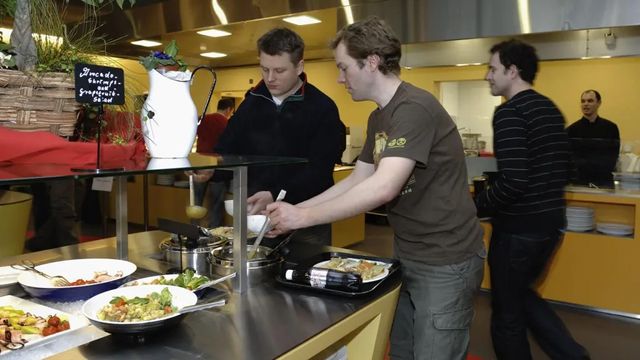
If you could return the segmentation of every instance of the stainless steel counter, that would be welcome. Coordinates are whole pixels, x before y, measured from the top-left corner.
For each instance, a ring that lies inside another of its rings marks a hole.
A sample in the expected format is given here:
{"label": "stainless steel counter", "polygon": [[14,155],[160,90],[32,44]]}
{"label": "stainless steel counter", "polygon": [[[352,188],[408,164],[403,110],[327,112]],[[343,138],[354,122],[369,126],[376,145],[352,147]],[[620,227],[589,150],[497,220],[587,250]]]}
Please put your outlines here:
{"label": "stainless steel counter", "polygon": [[[286,288],[273,283],[265,283],[251,288],[245,293],[232,293],[230,283],[222,284],[218,289],[217,296],[221,292],[229,298],[225,307],[188,314],[176,328],[144,337],[117,336],[113,335],[100,338],[87,336],[88,343],[56,355],[60,359],[87,358],[95,359],[114,358],[182,358],[233,359],[273,359],[284,354],[360,310],[398,287],[399,278],[389,279],[372,294],[361,298],[348,298]],[[37,263],[73,258],[112,257],[116,256],[116,242],[114,238],[82,243],[83,244],[9,258],[0,259],[0,265],[7,265],[27,257]],[[158,259],[158,243],[169,234],[158,231],[129,235],[129,259],[138,265],[142,272],[164,272],[170,265]],[[292,245],[287,260],[293,262],[332,248],[311,248],[307,245],[303,247]],[[18,286],[2,289],[14,293],[21,291]],[[26,351],[20,355],[28,356]],[[338,249],[345,252],[350,250]]]}

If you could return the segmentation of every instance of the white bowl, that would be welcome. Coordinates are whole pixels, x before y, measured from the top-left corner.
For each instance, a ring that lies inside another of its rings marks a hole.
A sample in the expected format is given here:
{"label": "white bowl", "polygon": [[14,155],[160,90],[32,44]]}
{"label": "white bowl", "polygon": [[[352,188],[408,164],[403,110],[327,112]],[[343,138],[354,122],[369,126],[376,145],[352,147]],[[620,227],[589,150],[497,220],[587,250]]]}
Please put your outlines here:
{"label": "white bowl", "polygon": [[81,279],[88,280],[94,277],[95,272],[108,272],[111,276],[121,271],[123,276],[111,280],[98,283],[75,286],[66,286],[62,287],[54,286],[48,279],[29,271],[22,272],[18,277],[18,282],[31,296],[50,301],[63,302],[85,300],[99,293],[116,288],[125,282],[131,274],[135,272],[137,268],[135,264],[124,260],[101,258],[88,258],[59,261],[36,266],[36,269],[51,275],[61,275],[71,282]]}
{"label": "white bowl", "polygon": [[[248,216],[247,217],[247,230],[250,232],[259,233],[262,228],[263,225],[267,218],[265,215],[250,215]],[[271,230],[268,226],[267,231]]]}
{"label": "white bowl", "polygon": [[89,320],[94,325],[105,331],[112,333],[142,333],[156,330],[173,325],[183,317],[177,312],[158,319],[135,322],[118,322],[98,319],[97,313],[112,300],[115,296],[124,296],[128,298],[140,297],[144,297],[153,292],[161,292],[165,287],[172,293],[172,303],[178,310],[186,306],[195,305],[197,301],[197,296],[189,290],[177,286],[155,285],[141,285],[136,286],[117,288],[97,295],[85,302],[82,308],[82,312]]}
{"label": "white bowl", "polygon": [[233,216],[233,200],[225,200],[224,203],[225,210],[226,212],[229,216]]}

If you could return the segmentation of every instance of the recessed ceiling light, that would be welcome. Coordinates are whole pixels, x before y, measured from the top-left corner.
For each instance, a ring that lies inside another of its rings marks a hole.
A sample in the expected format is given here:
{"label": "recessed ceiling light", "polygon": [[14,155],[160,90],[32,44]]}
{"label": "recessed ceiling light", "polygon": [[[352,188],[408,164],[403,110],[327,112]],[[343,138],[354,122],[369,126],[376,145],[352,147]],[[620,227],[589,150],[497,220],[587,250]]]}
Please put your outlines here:
{"label": "recessed ceiling light", "polygon": [[204,36],[213,37],[222,37],[231,35],[231,33],[226,31],[214,29],[209,29],[207,30],[203,30],[196,32],[199,34]]}
{"label": "recessed ceiling light", "polygon": [[297,25],[307,25],[319,23],[322,22],[318,19],[310,16],[304,15],[300,16],[295,16],[291,17],[283,18],[284,21]]}
{"label": "recessed ceiling light", "polygon": [[216,52],[209,52],[205,53],[201,53],[200,55],[204,57],[213,58],[219,58],[226,57],[227,55],[227,54]]}
{"label": "recessed ceiling light", "polygon": [[146,47],[153,47],[162,45],[162,43],[154,41],[146,40],[139,40],[137,41],[132,41],[131,44]]}

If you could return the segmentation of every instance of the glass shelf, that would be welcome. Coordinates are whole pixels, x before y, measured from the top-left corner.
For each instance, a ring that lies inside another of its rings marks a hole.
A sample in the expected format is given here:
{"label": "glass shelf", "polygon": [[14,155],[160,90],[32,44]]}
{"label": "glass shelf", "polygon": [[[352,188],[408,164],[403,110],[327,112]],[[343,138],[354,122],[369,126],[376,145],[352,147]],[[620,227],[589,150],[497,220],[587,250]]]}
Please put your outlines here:
{"label": "glass shelf", "polygon": [[225,155],[192,153],[187,158],[169,159],[147,158],[116,163],[103,160],[100,170],[74,171],[69,164],[36,164],[0,163],[0,185],[8,185],[30,183],[38,181],[68,178],[82,178],[135,175],[149,173],[157,173],[173,171],[224,168],[230,169],[240,167],[289,165],[306,163],[307,159],[287,157]]}

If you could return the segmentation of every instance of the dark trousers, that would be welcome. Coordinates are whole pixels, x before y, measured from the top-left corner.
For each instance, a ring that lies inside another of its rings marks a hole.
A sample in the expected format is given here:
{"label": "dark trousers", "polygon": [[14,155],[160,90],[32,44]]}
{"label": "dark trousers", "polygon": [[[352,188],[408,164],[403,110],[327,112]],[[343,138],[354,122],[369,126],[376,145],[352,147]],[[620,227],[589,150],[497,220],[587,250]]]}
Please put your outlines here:
{"label": "dark trousers", "polygon": [[495,231],[492,235],[488,259],[490,268],[492,304],[491,331],[494,350],[499,359],[511,359],[524,360],[532,358],[527,337],[527,328],[542,348],[552,359],[589,359],[588,351],[574,340],[562,321],[554,312],[546,301],[541,298],[533,288],[536,281],[545,268],[561,238],[560,231],[549,234],[512,234]]}

